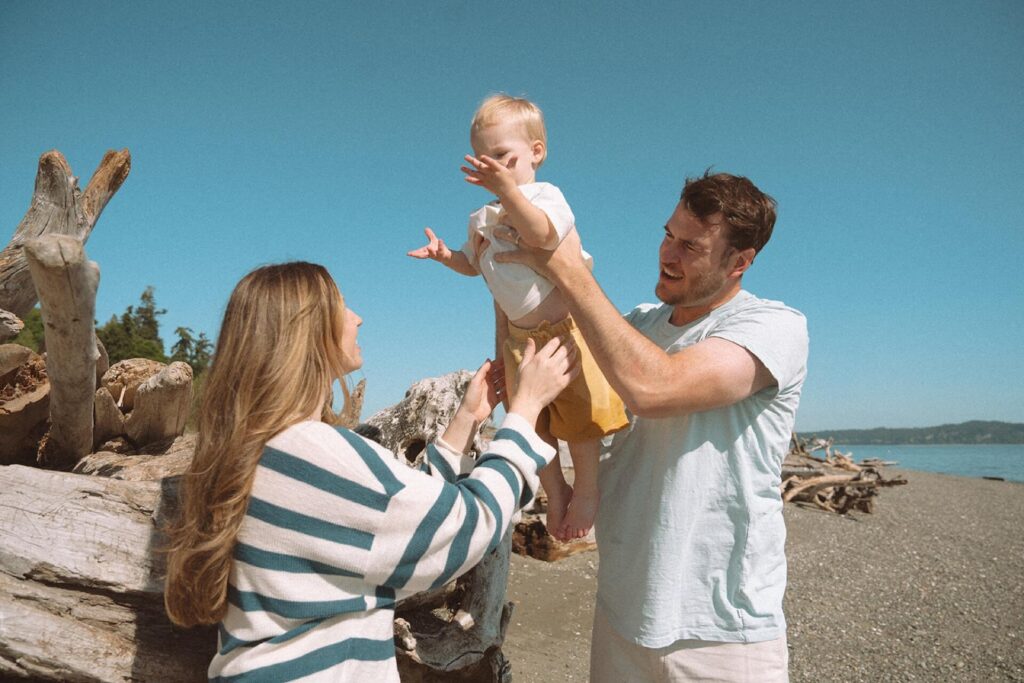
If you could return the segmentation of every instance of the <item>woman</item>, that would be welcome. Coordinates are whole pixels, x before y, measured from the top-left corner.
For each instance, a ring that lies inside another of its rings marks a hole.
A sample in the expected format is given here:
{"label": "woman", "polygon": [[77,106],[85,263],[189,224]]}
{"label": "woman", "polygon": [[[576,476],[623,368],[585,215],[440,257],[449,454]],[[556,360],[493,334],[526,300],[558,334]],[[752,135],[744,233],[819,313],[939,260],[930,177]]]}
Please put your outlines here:
{"label": "woman", "polygon": [[384,448],[330,422],[331,384],[363,364],[356,336],[361,319],[349,309],[325,268],[305,262],[260,267],[241,280],[229,299],[205,392],[195,457],[182,483],[182,514],[171,530],[165,601],[170,619],[182,626],[220,622],[218,650],[208,670],[211,680],[251,680],[398,681],[392,636],[394,603],[409,594],[443,584],[471,568],[501,540],[517,507],[537,488],[537,473],[555,454],[532,429],[539,413],[572,379],[574,351],[554,341],[524,359],[506,417],[487,454],[475,461],[465,455],[477,428],[497,404],[499,390],[488,383],[489,361],[473,376],[460,406],[442,438],[429,448],[427,473],[408,468]]}

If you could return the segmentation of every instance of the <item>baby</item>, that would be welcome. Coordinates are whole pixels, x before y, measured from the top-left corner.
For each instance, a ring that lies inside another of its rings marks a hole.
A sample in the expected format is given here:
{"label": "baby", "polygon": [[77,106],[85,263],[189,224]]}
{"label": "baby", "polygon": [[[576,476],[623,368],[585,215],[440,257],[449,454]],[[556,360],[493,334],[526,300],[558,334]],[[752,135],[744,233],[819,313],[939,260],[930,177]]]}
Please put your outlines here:
{"label": "baby", "polygon": [[[415,258],[436,260],[460,274],[471,276],[482,274],[496,302],[497,344],[504,360],[507,386],[512,387],[527,339],[534,339],[538,348],[553,336],[572,335],[579,352],[580,374],[546,410],[547,425],[538,424],[538,432],[553,444],[556,438],[567,442],[575,473],[573,488],[567,484],[557,459],[541,472],[541,482],[548,495],[547,529],[560,540],[584,537],[593,524],[598,505],[597,471],[601,437],[624,428],[628,422],[621,400],[605,380],[574,323],[559,291],[547,280],[521,264],[495,262],[494,253],[517,248],[492,238],[495,227],[508,226],[517,232],[516,242],[553,250],[574,227],[574,216],[560,190],[550,183],[536,182],[535,173],[546,158],[546,134],[542,112],[536,105],[525,99],[496,94],[482,102],[471,123],[470,140],[474,153],[465,157],[468,166],[461,167],[467,182],[487,189],[498,198],[469,215],[469,238],[460,251],[452,251],[426,227],[427,245],[408,253]],[[476,246],[487,245],[478,255]]]}

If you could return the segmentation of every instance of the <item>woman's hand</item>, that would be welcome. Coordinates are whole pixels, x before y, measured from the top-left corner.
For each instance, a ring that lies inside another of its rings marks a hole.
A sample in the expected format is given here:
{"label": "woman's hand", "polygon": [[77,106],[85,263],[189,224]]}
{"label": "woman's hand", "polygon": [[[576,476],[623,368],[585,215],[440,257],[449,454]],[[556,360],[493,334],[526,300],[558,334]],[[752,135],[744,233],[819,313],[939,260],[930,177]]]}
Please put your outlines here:
{"label": "woman's hand", "polygon": [[518,371],[516,392],[510,399],[509,411],[518,414],[534,424],[541,410],[557,397],[579,372],[576,347],[571,338],[555,338],[546,343],[541,349],[537,350],[533,339],[528,339]]}
{"label": "woman's hand", "polygon": [[479,427],[490,415],[502,398],[505,391],[504,368],[503,363],[486,360],[471,379],[459,406],[441,439],[453,448],[463,453],[468,452]]}
{"label": "woman's hand", "polygon": [[500,401],[505,388],[503,365],[500,361],[496,362],[487,360],[477,371],[469,383],[458,411],[465,411],[478,424],[483,422],[493,411]]}

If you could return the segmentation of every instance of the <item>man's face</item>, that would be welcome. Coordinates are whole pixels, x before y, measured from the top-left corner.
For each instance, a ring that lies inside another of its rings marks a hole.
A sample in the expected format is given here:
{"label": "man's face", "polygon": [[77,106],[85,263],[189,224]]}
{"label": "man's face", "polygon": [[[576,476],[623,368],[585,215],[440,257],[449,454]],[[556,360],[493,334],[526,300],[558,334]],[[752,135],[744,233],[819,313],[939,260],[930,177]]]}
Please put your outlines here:
{"label": "man's face", "polygon": [[729,245],[725,237],[728,227],[721,213],[714,214],[703,220],[699,219],[680,202],[665,227],[665,235],[659,250],[660,271],[655,293],[660,300],[669,305],[685,307],[695,307],[713,303],[716,296],[724,290],[731,270],[733,249]]}

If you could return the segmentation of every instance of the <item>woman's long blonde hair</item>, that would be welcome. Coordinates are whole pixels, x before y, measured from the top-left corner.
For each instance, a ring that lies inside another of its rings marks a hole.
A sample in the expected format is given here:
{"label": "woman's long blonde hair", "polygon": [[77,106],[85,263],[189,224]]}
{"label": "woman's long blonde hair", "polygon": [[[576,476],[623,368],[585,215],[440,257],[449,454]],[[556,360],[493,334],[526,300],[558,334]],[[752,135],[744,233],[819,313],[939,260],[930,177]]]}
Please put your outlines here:
{"label": "woman's long blonde hair", "polygon": [[182,627],[220,622],[227,608],[227,587],[235,541],[246,511],[256,469],[266,442],[280,431],[315,414],[333,421],[330,405],[331,385],[346,372],[341,343],[346,313],[342,296],[326,269],[316,264],[299,262],[261,267],[246,275],[236,286],[227,305],[201,407],[195,456],[181,483],[181,511],[169,532],[165,607],[172,621]]}

